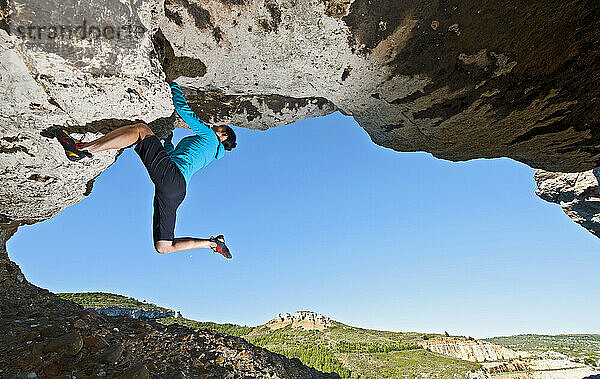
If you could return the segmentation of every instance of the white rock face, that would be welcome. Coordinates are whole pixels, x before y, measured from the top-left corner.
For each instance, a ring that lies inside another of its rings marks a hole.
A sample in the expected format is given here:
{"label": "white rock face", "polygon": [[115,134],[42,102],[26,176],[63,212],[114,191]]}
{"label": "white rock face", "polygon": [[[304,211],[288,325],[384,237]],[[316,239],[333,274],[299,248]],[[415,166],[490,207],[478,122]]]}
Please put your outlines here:
{"label": "white rock face", "polygon": [[[0,29],[0,193],[0,223],[15,225],[42,221],[55,215],[65,207],[74,204],[90,193],[94,179],[116,159],[118,152],[114,151],[96,154],[93,159],[75,163],[68,161],[60,144],[51,135],[52,127],[65,127],[74,132],[74,136],[90,140],[113,128],[130,120],[143,120],[148,122],[171,115],[173,110],[168,86],[164,82],[161,67],[149,57],[153,47],[149,32],[141,34],[138,38],[117,40],[76,38],[66,41],[48,38],[47,34],[23,34],[18,32],[20,26],[31,25],[49,28],[53,25],[69,25],[79,18],[101,22],[100,12],[107,4],[76,1],[22,1],[11,1],[11,35]],[[149,30],[155,27],[158,4],[152,1],[137,1],[131,8],[118,6],[118,1],[109,2],[112,22],[131,19]]]}
{"label": "white rock face", "polygon": [[[181,15],[183,22],[182,27],[166,18],[159,24],[165,36],[171,43],[176,55],[192,57],[206,64],[206,74],[200,77],[186,78],[181,80],[186,86],[203,91],[214,91],[228,95],[264,95],[275,94],[296,99],[315,98],[326,98],[344,112],[355,116],[363,126],[370,126],[391,124],[399,122],[399,108],[385,101],[372,98],[370,94],[379,94],[390,101],[398,97],[398,91],[406,96],[423,88],[430,81],[424,77],[398,77],[387,83],[392,74],[391,69],[381,63],[394,57],[381,55],[399,49],[410,35],[415,23],[408,19],[386,43],[391,45],[369,58],[354,53],[348,43],[349,29],[340,18],[334,18],[325,14],[323,4],[317,1],[279,2],[275,5],[278,16],[275,21],[262,0],[254,0],[243,6],[224,6],[218,2],[202,3],[214,25],[223,25],[219,41],[214,37],[212,28],[199,29],[189,9],[179,3],[166,6]],[[278,26],[265,28],[257,24],[257,20],[263,19]],[[242,126],[253,120],[240,119]],[[272,126],[265,123],[257,127],[264,128]],[[234,27],[230,21],[234,16],[235,20]]]}
{"label": "white rock face", "polygon": [[44,220],[53,216],[65,207],[81,200],[90,191],[93,180],[103,170],[113,163],[117,155],[116,152],[101,154],[82,164],[76,164],[68,161],[59,143],[55,139],[42,137],[41,133],[47,128],[53,125],[64,125],[69,119],[68,114],[50,102],[50,98],[43,88],[32,76],[25,63],[30,57],[16,47],[4,31],[0,29],[0,77],[2,81],[0,89],[0,170],[3,174],[0,178],[0,222],[21,223],[31,223]]}
{"label": "white rock face", "polygon": [[161,318],[172,317],[181,318],[176,315],[182,316],[181,314],[172,310],[161,311],[149,309],[149,310],[113,306],[113,307],[98,308],[94,308],[95,312],[109,316],[127,316],[135,319],[146,320],[151,320]]}
{"label": "white rock face", "polygon": [[594,174],[593,170],[579,173],[559,173],[540,170],[535,172],[534,177],[538,187],[536,194],[541,198],[549,202],[555,203],[560,205],[567,216],[596,236],[600,238],[600,195],[598,191],[598,180]]}
{"label": "white rock face", "polygon": [[490,342],[478,340],[467,340],[450,337],[440,337],[418,342],[419,345],[434,352],[461,359],[476,362],[506,360],[520,358],[519,354],[511,349]]}
{"label": "white rock face", "polygon": [[[336,109],[353,116],[378,144],[403,151],[425,150],[445,159],[462,160],[477,157],[509,156],[532,165],[577,170],[590,169],[598,160],[598,154],[588,145],[576,154],[567,140],[583,138],[584,128],[575,130],[570,110],[586,103],[591,105],[589,93],[567,98],[562,83],[568,64],[556,55],[547,61],[529,60],[536,43],[527,43],[527,51],[499,49],[507,35],[498,33],[492,19],[518,20],[519,8],[487,9],[485,4],[470,3],[472,7],[457,6],[455,14],[443,6],[419,1],[408,4],[384,0],[372,5],[370,1],[268,0],[169,0],[164,2],[165,16],[158,24],[174,53],[172,70],[184,76],[180,81],[196,92],[200,104],[212,103],[215,94],[232,100],[240,96],[262,98],[275,94],[288,98],[292,104],[299,99],[325,99]],[[238,124],[261,129],[276,125],[271,118],[262,120],[253,100],[223,117],[226,121],[235,120]],[[512,34],[511,41],[527,39],[534,35],[527,30],[533,20],[519,24],[501,32]],[[559,51],[578,44],[565,35],[563,44],[551,46],[545,40],[545,48]],[[546,82],[562,64],[562,80]],[[545,25],[553,24],[549,18],[538,20]],[[526,72],[535,76],[517,80]],[[572,151],[567,160],[562,153]],[[558,66],[549,67],[554,58]],[[553,12],[543,9],[546,16]]]}
{"label": "white rock face", "polygon": [[329,327],[333,326],[333,320],[326,316],[321,314],[309,311],[297,311],[292,315],[287,313],[283,316],[279,314],[274,319],[267,322],[266,326],[273,330],[283,328],[289,325],[293,328],[302,328],[305,330],[323,330]]}
{"label": "white rock face", "polygon": [[[422,0],[411,3],[381,0],[376,4],[366,0],[106,0],[13,0],[0,3],[0,224],[7,227],[44,220],[89,194],[93,179],[114,161],[116,152],[100,154],[82,164],[69,163],[49,130],[56,126],[65,127],[87,140],[134,120],[143,120],[162,130],[182,125],[172,114],[171,96],[162,70],[179,77],[193,107],[203,119],[213,123],[230,122],[243,127],[263,129],[339,110],[354,117],[377,144],[401,151],[425,150],[450,160],[507,156],[540,168],[578,172],[596,167],[600,159],[597,146],[598,99],[597,67],[580,62],[591,62],[600,26],[595,20],[598,10],[587,3],[495,5],[483,1],[451,7]],[[524,24],[522,14],[530,15]]]}

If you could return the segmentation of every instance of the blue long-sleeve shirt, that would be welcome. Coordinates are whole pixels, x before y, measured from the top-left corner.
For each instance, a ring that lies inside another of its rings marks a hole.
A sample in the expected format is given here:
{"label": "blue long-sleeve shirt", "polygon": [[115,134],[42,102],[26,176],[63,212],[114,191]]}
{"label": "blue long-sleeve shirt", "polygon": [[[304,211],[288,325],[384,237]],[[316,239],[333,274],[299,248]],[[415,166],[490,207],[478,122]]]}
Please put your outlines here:
{"label": "blue long-sleeve shirt", "polygon": [[175,110],[179,115],[190,127],[197,134],[192,136],[188,136],[184,138],[174,147],[170,141],[165,141],[164,147],[171,159],[181,171],[187,183],[193,174],[197,171],[205,167],[215,159],[220,159],[224,154],[224,148],[214,131],[197,117],[188,105],[178,84],[174,82],[168,82],[171,88]]}

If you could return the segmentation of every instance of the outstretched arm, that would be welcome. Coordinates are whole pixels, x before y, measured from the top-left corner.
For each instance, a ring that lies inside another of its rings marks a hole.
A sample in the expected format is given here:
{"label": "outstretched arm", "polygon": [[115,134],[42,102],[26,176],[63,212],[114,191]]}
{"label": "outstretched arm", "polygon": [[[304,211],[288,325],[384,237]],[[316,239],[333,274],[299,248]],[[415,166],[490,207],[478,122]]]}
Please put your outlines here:
{"label": "outstretched arm", "polygon": [[189,106],[178,84],[174,82],[169,82],[171,89],[173,97],[173,103],[176,111],[180,116],[190,127],[197,135],[204,136],[210,136],[209,132],[215,134],[204,122],[199,119]]}

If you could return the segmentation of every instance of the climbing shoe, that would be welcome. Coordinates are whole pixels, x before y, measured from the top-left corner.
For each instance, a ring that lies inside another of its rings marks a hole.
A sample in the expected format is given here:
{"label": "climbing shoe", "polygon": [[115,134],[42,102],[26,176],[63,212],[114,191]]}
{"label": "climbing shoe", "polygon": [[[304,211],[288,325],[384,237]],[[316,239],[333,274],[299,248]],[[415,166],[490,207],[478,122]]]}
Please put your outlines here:
{"label": "climbing shoe", "polygon": [[218,245],[216,247],[212,248],[213,252],[218,253],[224,256],[225,258],[229,259],[233,258],[228,248],[225,243],[225,240],[223,235],[219,235],[216,237],[211,237],[209,240],[212,242],[214,242]]}
{"label": "climbing shoe", "polygon": [[67,131],[62,129],[56,131],[56,137],[61,144],[65,150],[66,155],[69,160],[74,161],[78,161],[86,157],[92,157],[92,154],[86,151],[80,150],[79,151],[79,147],[81,147],[82,143],[69,135]]}

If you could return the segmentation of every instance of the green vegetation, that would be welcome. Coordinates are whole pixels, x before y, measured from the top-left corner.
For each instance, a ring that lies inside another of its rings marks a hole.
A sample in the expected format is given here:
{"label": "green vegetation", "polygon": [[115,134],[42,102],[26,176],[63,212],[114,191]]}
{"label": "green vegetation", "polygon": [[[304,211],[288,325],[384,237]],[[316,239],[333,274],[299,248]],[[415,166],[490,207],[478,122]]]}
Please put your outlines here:
{"label": "green vegetation", "polygon": [[219,333],[231,335],[240,337],[246,335],[251,332],[254,328],[253,327],[243,326],[228,323],[222,324],[211,322],[202,322],[188,319],[184,318],[174,318],[170,317],[168,318],[164,318],[156,321],[166,325],[175,324],[183,325],[195,329],[206,329],[214,331]]}
{"label": "green vegetation", "polygon": [[[600,360],[600,334],[591,334],[587,335],[579,334],[549,335],[524,334],[504,337],[495,337],[486,340],[517,350],[528,351],[534,353],[542,353],[551,350],[565,355],[573,359],[587,364],[592,361],[597,362]],[[589,358],[588,362],[585,358]]]}
{"label": "green vegetation", "polygon": [[340,353],[386,353],[394,351],[412,350],[421,348],[418,345],[400,342],[384,343],[355,342],[341,341],[336,343],[335,350]]}
{"label": "green vegetation", "polygon": [[[402,333],[364,329],[333,322],[335,326],[322,330],[306,330],[289,326],[276,330],[272,330],[265,326],[251,327],[232,324],[222,324],[211,322],[202,322],[181,318],[168,317],[155,321],[168,325],[176,323],[192,328],[213,330],[220,333],[242,337],[251,343],[291,358],[298,358],[305,364],[324,372],[335,372],[344,378],[414,378],[423,376],[430,377],[463,377],[467,372],[479,369],[480,365],[430,352],[419,347],[415,342],[441,336],[436,334]],[[142,302],[129,297],[107,293],[91,292],[89,293],[62,293],[58,295],[64,299],[73,301],[85,307],[96,308],[112,306],[127,307],[137,309],[154,309],[165,311],[166,309],[147,302]]]}
{"label": "green vegetation", "polygon": [[453,378],[464,377],[467,372],[471,371],[475,371],[481,368],[480,364],[455,359],[425,350],[424,349],[414,350],[400,351],[388,353],[366,354],[349,354],[346,358],[349,366],[353,367],[355,372],[361,373],[360,378],[419,378],[423,377],[446,378]]}
{"label": "green vegetation", "polygon": [[[428,376],[433,377],[443,377],[464,376],[467,372],[479,369],[480,365],[428,352],[414,343],[422,339],[422,334],[412,333],[400,333],[365,329],[348,326],[340,323],[334,323],[334,326],[321,331],[313,330],[307,331],[289,326],[275,330],[271,330],[265,326],[257,327],[244,338],[254,344],[290,357],[298,357],[302,362],[325,372],[334,371],[344,378],[391,378]],[[440,335],[431,335],[432,338]]]}
{"label": "green vegetation", "polygon": [[336,372],[343,378],[351,378],[351,371],[345,367],[335,356],[332,351],[319,345],[301,345],[295,348],[274,348],[273,351],[286,356],[289,358],[298,358],[305,364],[324,372]]}
{"label": "green vegetation", "polygon": [[141,302],[134,298],[116,294],[99,292],[87,292],[85,293],[58,293],[57,295],[62,298],[79,304],[85,308],[102,308],[114,306],[121,307],[125,307],[137,309],[166,311],[169,310],[151,303]]}
{"label": "green vegetation", "polygon": [[[167,309],[145,301],[141,302],[136,299],[116,294],[97,292],[89,292],[85,293],[59,293],[58,296],[66,300],[72,301],[81,305],[86,308],[103,308],[112,306],[136,309],[152,310],[167,311]],[[183,325],[191,328],[212,330],[221,333],[236,336],[242,336],[252,331],[253,327],[241,326],[227,323],[222,324],[211,322],[201,322],[184,318],[177,318],[169,317],[167,318],[157,319],[157,322],[168,325],[175,323]]]}

